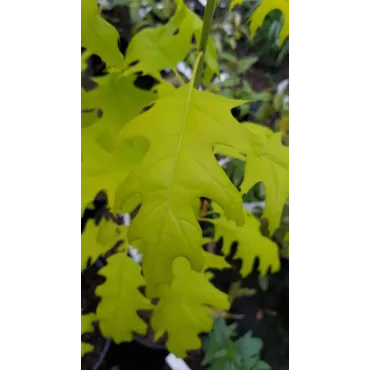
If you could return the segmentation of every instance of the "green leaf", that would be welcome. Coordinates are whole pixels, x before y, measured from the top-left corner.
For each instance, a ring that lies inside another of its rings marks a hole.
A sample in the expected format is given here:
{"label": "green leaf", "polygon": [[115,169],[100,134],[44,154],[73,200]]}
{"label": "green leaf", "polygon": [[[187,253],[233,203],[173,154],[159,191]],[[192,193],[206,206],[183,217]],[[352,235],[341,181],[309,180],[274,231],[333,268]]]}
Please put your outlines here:
{"label": "green leaf", "polygon": [[[99,191],[103,191],[107,194],[109,204],[113,204],[117,187],[122,183],[135,167],[144,157],[148,150],[149,146],[148,142],[145,138],[139,137],[125,141],[120,145],[112,153],[108,153],[97,143],[95,138],[89,135],[86,131],[82,130],[81,139],[82,162],[81,165],[81,205],[82,211],[93,200]],[[127,209],[128,201],[122,208],[123,213],[132,211],[134,207]]]}
{"label": "green leaf", "polygon": [[269,278],[266,274],[266,276],[261,276],[259,279],[259,284],[260,286],[263,291],[267,291],[269,286]]}
{"label": "green leaf", "polygon": [[98,286],[95,291],[97,296],[102,297],[97,309],[96,314],[99,321],[99,326],[102,333],[105,337],[111,337],[116,343],[132,341],[133,335],[133,331],[145,336],[147,329],[147,325],[137,314],[137,310],[151,310],[153,307],[149,300],[140,293],[138,288],[145,285],[145,279],[142,277],[140,265],[130,257],[123,253],[118,253],[108,258],[108,264],[98,272],[107,279],[104,283]]}
{"label": "green leaf", "polygon": [[[176,0],[177,6],[176,12],[179,16],[180,20],[182,16],[180,32],[181,32],[182,28],[190,31],[191,35],[194,34],[196,41],[198,49],[199,48],[203,23],[202,19],[185,5],[183,0]],[[218,55],[216,46],[211,37],[209,37],[207,43],[207,48],[205,56],[205,67],[203,73],[203,78],[206,84],[210,84],[209,83],[214,75],[219,75],[218,60]],[[172,19],[176,19],[176,16]]]}
{"label": "green leaf", "polygon": [[249,336],[244,336],[236,341],[236,345],[239,347],[240,345],[240,349],[239,351],[244,354],[243,355],[244,358],[248,357],[249,358],[254,357],[258,355],[262,348],[262,340],[258,338],[253,338]]}
{"label": "green leaf", "polygon": [[145,75],[148,74],[161,81],[160,71],[168,68],[175,69],[178,63],[183,60],[192,48],[191,39],[191,30],[179,24],[179,30],[171,21],[165,25],[154,28],[146,28],[137,33],[132,39],[128,47],[126,54],[127,65],[131,65],[125,74],[141,72]]}
{"label": "green leaf", "polygon": [[235,6],[240,5],[242,4],[244,0],[231,0],[229,7],[229,11],[232,11]]}
{"label": "green leaf", "polygon": [[228,348],[232,343],[230,336],[230,331],[226,324],[225,320],[222,318],[215,318],[213,325],[213,330],[209,334],[205,342],[205,356],[201,364],[203,365],[210,364],[220,350],[224,350]]}
{"label": "green leaf", "polygon": [[[94,332],[94,328],[92,324],[96,319],[95,315],[91,313],[89,314],[81,315],[81,334],[89,333],[93,333]],[[82,357],[87,353],[92,351],[94,347],[90,344],[83,342],[81,342],[81,357]]]}
{"label": "green leaf", "polygon": [[169,285],[162,285],[160,289],[160,299],[153,312],[151,324],[156,333],[154,338],[159,339],[166,331],[168,334],[167,349],[179,357],[185,357],[188,350],[200,348],[201,344],[198,334],[201,332],[206,332],[212,329],[212,308],[223,310],[228,309],[229,305],[227,295],[218,290],[209,282],[205,276],[192,270],[189,263],[185,257],[178,257],[174,260],[173,267],[173,282]]}
{"label": "green leaf", "polygon": [[126,239],[126,231],[125,226],[119,226],[111,221],[106,221],[104,218],[97,227],[92,219],[87,222],[84,232],[81,235],[81,270],[86,269],[89,258],[94,262],[97,258],[110,250],[120,239]]}
{"label": "green leaf", "polygon": [[108,66],[112,66],[120,68],[124,68],[125,66],[124,58],[118,47],[119,35],[115,27],[114,27],[106,21],[99,15],[96,0],[82,0],[81,17],[81,46],[86,48],[91,52],[99,56]]}
{"label": "green leaf", "polygon": [[267,363],[263,361],[259,361],[258,364],[258,370],[268,370],[272,369],[270,365]]}
{"label": "green leaf", "polygon": [[258,58],[256,57],[246,57],[242,59],[241,59],[238,64],[238,73],[241,74],[245,72],[254,64],[258,61]]}
{"label": "green leaf", "polygon": [[227,61],[233,64],[237,64],[238,62],[238,60],[236,56],[232,53],[226,52],[224,52],[220,54],[220,59],[223,60]]}
{"label": "green leaf", "polygon": [[232,117],[231,109],[238,105],[240,101],[231,100],[206,92],[193,89],[192,84],[187,84],[158,100],[152,108],[128,123],[119,135],[122,140],[145,136],[151,144],[144,158],[118,189],[114,209],[120,213],[123,204],[135,194],[139,194],[143,201],[140,211],[129,228],[129,240],[143,255],[143,271],[148,283],[148,294],[152,296],[159,284],[170,283],[172,279],[171,268],[173,259],[182,255],[189,260],[193,269],[200,272],[203,268],[204,258],[199,247],[202,241],[202,233],[197,219],[198,213],[193,204],[201,196],[216,200],[224,209],[227,217],[236,221],[238,225],[242,225],[244,221],[241,196],[226,175],[212,153],[213,146],[218,143],[236,148],[248,148],[248,143],[239,130],[241,125]]}
{"label": "green leaf", "polygon": [[259,256],[259,269],[261,276],[266,275],[270,266],[273,273],[280,269],[280,264],[279,253],[277,245],[268,238],[264,237],[260,231],[260,221],[250,212],[245,210],[245,222],[243,226],[238,228],[233,221],[228,221],[224,216],[222,211],[218,205],[213,202],[213,208],[216,213],[220,214],[220,217],[213,219],[207,219],[207,221],[215,225],[215,241],[222,237],[223,239],[222,251],[225,256],[229,255],[233,242],[238,242],[235,258],[241,258],[242,262],[242,266],[240,272],[243,277],[248,275],[252,270],[255,258]]}
{"label": "green leaf", "polygon": [[242,126],[251,142],[253,147],[253,154],[248,155],[246,161],[245,174],[241,188],[242,193],[246,194],[256,183],[261,182],[265,184],[266,194],[265,206],[263,216],[269,220],[269,230],[273,233],[280,224],[283,207],[289,195],[289,148],[281,144],[282,133],[274,133],[270,130],[262,126],[248,123]]}
{"label": "green leaf", "polygon": [[284,21],[279,37],[279,46],[282,46],[283,42],[289,35],[289,0],[262,0],[260,4],[256,9],[252,15],[250,19],[250,34],[252,38],[253,38],[258,28],[261,27],[267,14],[271,12],[271,11],[275,9],[279,9],[283,13]]}
{"label": "green leaf", "polygon": [[96,120],[94,125],[90,125],[86,132],[95,137],[99,145],[107,151],[110,152],[116,148],[116,140],[118,132],[122,129],[123,125],[138,115],[139,115],[143,108],[151,104],[155,100],[155,95],[151,92],[139,89],[134,84],[135,76],[123,76],[118,73],[111,73],[102,77],[94,78],[94,82],[98,84],[98,87],[89,92],[82,91],[82,109],[95,109],[100,108],[103,113],[102,118]]}

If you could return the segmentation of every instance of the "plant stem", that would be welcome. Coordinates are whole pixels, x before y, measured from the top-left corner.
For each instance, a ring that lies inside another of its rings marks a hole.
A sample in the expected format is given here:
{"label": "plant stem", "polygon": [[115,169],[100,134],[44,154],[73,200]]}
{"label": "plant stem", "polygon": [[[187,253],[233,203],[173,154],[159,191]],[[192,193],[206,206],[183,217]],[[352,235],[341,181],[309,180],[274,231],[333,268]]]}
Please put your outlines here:
{"label": "plant stem", "polygon": [[198,53],[202,53],[196,73],[194,81],[194,88],[198,89],[200,85],[203,71],[206,52],[208,39],[211,29],[212,22],[214,13],[216,6],[216,0],[207,0],[203,23],[201,35],[201,39],[199,47]]}
{"label": "plant stem", "polygon": [[180,85],[184,85],[185,83],[184,79],[182,78],[180,74],[177,70],[176,67],[174,68],[172,68],[172,70],[178,80],[180,84]]}

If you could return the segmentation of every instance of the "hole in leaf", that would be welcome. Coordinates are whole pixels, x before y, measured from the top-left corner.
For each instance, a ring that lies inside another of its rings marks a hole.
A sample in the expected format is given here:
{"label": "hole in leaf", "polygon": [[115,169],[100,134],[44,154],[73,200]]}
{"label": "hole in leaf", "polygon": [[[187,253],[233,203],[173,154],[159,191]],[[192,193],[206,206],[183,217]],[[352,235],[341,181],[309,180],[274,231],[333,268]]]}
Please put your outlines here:
{"label": "hole in leaf", "polygon": [[174,36],[178,34],[179,34],[179,29],[178,28],[171,34]]}
{"label": "hole in leaf", "polygon": [[134,85],[138,88],[145,90],[151,91],[152,90],[154,86],[156,86],[159,82],[151,76],[150,75],[146,75],[138,74],[138,76],[136,80],[134,81]]}
{"label": "hole in leaf", "polygon": [[132,62],[128,65],[128,67],[132,67],[138,64],[139,62],[139,60],[136,60]]}
{"label": "hole in leaf", "polygon": [[152,104],[143,108],[142,113],[149,111],[150,109],[154,107],[155,103],[152,103]]}

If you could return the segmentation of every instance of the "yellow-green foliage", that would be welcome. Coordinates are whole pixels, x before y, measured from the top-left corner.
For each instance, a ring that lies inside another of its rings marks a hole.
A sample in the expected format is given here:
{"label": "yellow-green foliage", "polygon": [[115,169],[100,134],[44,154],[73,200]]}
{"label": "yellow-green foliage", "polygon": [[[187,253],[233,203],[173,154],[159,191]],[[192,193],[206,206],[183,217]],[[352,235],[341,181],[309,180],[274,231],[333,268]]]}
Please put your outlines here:
{"label": "yellow-green foliage", "polygon": [[136,311],[139,310],[148,310],[152,309],[152,305],[149,300],[140,293],[138,287],[145,287],[145,280],[141,274],[140,266],[131,258],[125,253],[120,252],[108,258],[108,265],[101,269],[99,273],[106,278],[106,282],[96,288],[96,295],[102,298],[98,306],[96,314],[102,334],[107,337],[111,337],[115,342],[132,341],[132,331],[144,335],[147,329],[145,322],[140,319]]}
{"label": "yellow-green foliage", "polygon": [[238,242],[237,251],[234,258],[241,258],[242,262],[241,273],[245,278],[252,270],[255,258],[259,256],[259,270],[261,275],[265,275],[271,266],[271,272],[277,272],[280,267],[279,253],[277,245],[268,238],[261,235],[260,228],[260,222],[255,216],[248,211],[244,211],[245,217],[245,221],[243,226],[239,227],[232,221],[226,219],[221,208],[217,204],[213,204],[214,212],[218,213],[219,217],[207,220],[215,225],[215,241],[222,237],[223,239],[222,251],[224,255],[229,255],[231,248],[233,242]]}
{"label": "yellow-green foliage", "polygon": [[284,41],[289,35],[289,0],[262,0],[260,4],[255,11],[251,17],[250,24],[250,31],[251,37],[255,37],[254,36],[257,30],[263,23],[266,16],[270,12],[275,9],[279,9],[282,13],[284,18],[283,23],[284,21],[279,37],[279,45],[281,46]]}
{"label": "yellow-green foliage", "polygon": [[[279,224],[282,207],[288,196],[288,150],[280,143],[281,135],[252,124],[240,124],[232,116],[231,109],[243,103],[195,89],[193,80],[176,89],[160,78],[160,71],[166,68],[174,69],[193,47],[191,40],[193,33],[199,44],[203,22],[179,0],[175,14],[166,25],[142,30],[135,35],[129,44],[125,58],[119,51],[117,42],[118,32],[99,15],[95,0],[82,0],[82,46],[88,48],[81,60],[81,69],[86,69],[86,58],[91,53],[98,54],[107,64],[107,75],[95,79],[97,88],[89,92],[81,90],[82,110],[81,129],[81,206],[84,210],[99,191],[104,190],[114,213],[130,212],[140,203],[141,208],[129,227],[119,226],[111,220],[103,219],[98,227],[90,220],[81,238],[81,269],[86,268],[89,258],[93,262],[121,241],[125,242],[117,253],[110,256],[105,267],[99,273],[107,279],[95,291],[101,299],[95,316],[103,334],[117,342],[132,340],[133,333],[146,334],[147,324],[139,318],[137,310],[152,310],[151,325],[158,338],[167,333],[167,348],[181,358],[190,350],[200,347],[198,333],[211,330],[213,309],[227,310],[229,306],[228,296],[216,289],[209,281],[208,268],[224,268],[229,266],[223,257],[206,252],[201,248],[204,241],[199,223],[199,197],[206,197],[217,203],[216,208],[219,217],[212,221],[216,227],[215,239],[224,236],[223,252],[227,254],[233,241],[239,241],[238,255],[243,261],[241,272],[246,275],[250,272],[255,258],[260,257],[260,274],[265,274],[270,266],[273,272],[279,268],[277,245],[259,233],[259,220],[243,210],[242,193],[246,192],[258,181],[266,185],[266,207],[264,215],[269,219],[270,231],[274,231]],[[236,189],[213,155],[217,151],[246,161],[246,173],[241,192]],[[212,41],[208,41],[203,78],[203,83],[208,84],[212,75],[218,75],[217,54]],[[137,72],[151,75],[161,82],[155,89],[155,93],[140,90],[133,83]],[[128,244],[137,247],[143,256],[142,267],[127,256]],[[82,332],[91,329],[91,316],[82,316]],[[158,298],[158,303],[153,306],[149,298]],[[104,113],[100,119],[97,114],[98,109]],[[81,354],[91,349],[85,345]],[[139,288],[145,288],[144,295]]]}
{"label": "yellow-green foliage", "polygon": [[204,275],[198,273],[191,269],[191,267],[187,259],[183,257],[177,257],[172,264],[173,270],[173,279],[170,285],[162,285],[160,289],[160,299],[158,305],[155,307],[151,323],[153,328],[156,332],[156,337],[159,338],[167,331],[168,335],[167,348],[178,356],[182,357],[186,357],[186,351],[192,348],[199,348],[201,344],[200,340],[198,336],[199,332],[206,332],[212,330],[212,311],[211,307],[220,310],[226,310],[229,305],[227,296],[212,286]]}
{"label": "yellow-green foliage", "polygon": [[197,209],[192,205],[201,196],[205,196],[216,201],[224,209],[227,216],[235,221],[241,226],[244,221],[241,196],[219,165],[212,152],[213,145],[219,143],[238,148],[248,147],[248,143],[239,134],[239,124],[232,116],[230,110],[240,102],[205,92],[195,90],[190,83],[179,88],[171,94],[157,100],[153,108],[128,123],[122,130],[120,137],[123,141],[142,136],[150,141],[150,147],[144,158],[117,190],[114,208],[119,213],[126,201],[135,194],[139,194],[142,200],[142,207],[129,230],[129,240],[143,255],[143,272],[148,282],[149,294],[156,297],[158,285],[172,281],[172,261],[179,256],[187,257],[195,271],[201,271],[204,261],[199,245],[202,239],[202,233],[197,220]]}
{"label": "yellow-green foliage", "polygon": [[[283,15],[283,25],[279,37],[279,45],[281,46],[284,41],[289,35],[289,0],[261,0],[259,5],[254,12],[251,17],[250,22],[250,34],[252,38],[253,38],[258,28],[262,25],[267,14],[273,10],[277,9],[281,11]],[[231,0],[229,9],[231,10],[237,5],[242,4],[244,0]]]}
{"label": "yellow-green foliage", "polygon": [[[94,332],[94,328],[92,324],[96,319],[95,315],[93,314],[84,314],[86,315],[81,315],[81,332],[82,334]],[[93,345],[83,342],[81,342],[81,357],[82,357],[93,349]]]}
{"label": "yellow-green foliage", "polygon": [[120,240],[126,240],[126,227],[116,225],[115,223],[104,220],[97,227],[92,220],[89,220],[81,237],[81,270],[85,269],[90,258],[93,263],[99,256],[103,255],[111,249]]}

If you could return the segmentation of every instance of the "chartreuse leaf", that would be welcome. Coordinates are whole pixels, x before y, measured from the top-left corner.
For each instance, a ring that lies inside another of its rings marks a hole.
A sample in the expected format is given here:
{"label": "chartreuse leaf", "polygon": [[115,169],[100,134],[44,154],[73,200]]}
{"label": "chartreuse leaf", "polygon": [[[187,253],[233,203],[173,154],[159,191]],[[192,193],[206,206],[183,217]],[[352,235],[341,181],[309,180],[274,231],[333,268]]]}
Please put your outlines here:
{"label": "chartreuse leaf", "polygon": [[91,52],[99,56],[108,66],[112,66],[120,68],[125,68],[124,58],[118,47],[119,35],[115,27],[114,27],[102,18],[99,13],[96,0],[82,0],[81,17],[81,46],[86,48]]}
{"label": "chartreuse leaf", "polygon": [[[123,182],[136,165],[142,160],[149,147],[148,142],[145,138],[139,137],[122,142],[113,153],[108,153],[98,144],[93,136],[90,136],[88,131],[82,130],[81,139],[82,162],[81,165],[81,206],[83,210],[94,199],[98,192],[103,190],[108,195],[109,204],[113,204],[116,190],[119,184]],[[122,212],[128,211],[129,212],[133,210],[122,207]]]}
{"label": "chartreuse leaf", "polygon": [[234,148],[229,147],[224,145],[215,145],[214,149],[214,153],[217,154],[227,157],[228,157],[241,160],[244,161],[246,157],[237,150]]}
{"label": "chartreuse leaf", "polygon": [[188,350],[199,348],[201,347],[201,342],[198,336],[199,332],[206,332],[212,329],[212,308],[223,310],[228,309],[229,305],[227,295],[216,289],[203,274],[193,271],[187,259],[183,257],[176,257],[173,263],[173,282],[168,286],[163,284],[160,289],[160,298],[158,303],[154,309],[151,321],[151,325],[156,334],[156,338],[160,338],[166,331],[168,336],[166,347],[178,357],[185,357]]}
{"label": "chartreuse leaf", "polygon": [[155,95],[151,92],[139,89],[134,84],[135,76],[123,76],[118,73],[110,73],[102,77],[94,78],[94,82],[98,84],[98,87],[89,92],[82,91],[81,102],[82,100],[82,109],[95,109],[100,108],[103,114],[102,118],[96,120],[96,123],[88,128],[90,135],[95,136],[97,141],[105,150],[110,152],[116,148],[115,139],[122,126],[130,120],[139,115],[143,108],[151,104],[155,100]]}
{"label": "chartreuse leaf", "polygon": [[236,221],[237,225],[242,225],[245,219],[242,207],[241,195],[228,178],[212,153],[213,144],[222,144],[234,147],[248,147],[246,140],[240,133],[240,124],[232,117],[231,109],[239,104],[239,101],[229,99],[206,92],[195,90],[189,83],[158,100],[152,108],[128,123],[119,135],[122,140],[145,136],[151,145],[146,155],[120,186],[116,194],[115,211],[120,212],[123,204],[134,195],[139,194],[142,200],[142,206],[129,229],[129,240],[143,255],[143,273],[148,282],[148,295],[155,295],[157,286],[162,283],[170,283],[172,279],[172,261],[179,256],[186,257],[195,271],[201,272],[205,260],[200,247],[202,240],[202,232],[197,220],[198,210],[194,205],[194,201],[202,196],[215,200],[225,211],[227,217]]}
{"label": "chartreuse leaf", "polygon": [[243,3],[244,0],[231,0],[230,4],[229,5],[229,11],[233,10],[234,7]]}
{"label": "chartreuse leaf", "polygon": [[[81,335],[85,334],[86,333],[90,333],[94,332],[94,328],[92,324],[95,319],[96,321],[96,318],[94,314],[90,313],[91,314],[84,314],[86,315],[81,314]],[[83,342],[81,342],[81,357],[82,357],[87,353],[93,350],[94,347],[90,344]]]}
{"label": "chartreuse leaf", "polygon": [[[176,0],[177,5],[176,14],[170,21],[171,22],[178,27],[180,26],[180,32],[184,29],[188,31],[195,36],[197,47],[200,45],[201,35],[203,23],[202,19],[185,5],[183,0]],[[203,73],[204,81],[208,84],[214,75],[219,75],[218,57],[217,50],[216,46],[211,37],[208,37],[207,48],[205,56],[205,67]]]}
{"label": "chartreuse leaf", "polygon": [[99,321],[99,326],[102,333],[105,337],[111,337],[116,343],[132,341],[133,336],[133,331],[144,336],[147,330],[147,325],[137,314],[137,310],[151,310],[153,307],[149,300],[139,292],[138,288],[145,285],[145,280],[141,274],[141,270],[140,265],[124,253],[118,253],[108,258],[108,264],[100,270],[99,274],[103,275],[106,279],[105,283],[97,287],[95,291],[98,296],[102,298],[97,308],[96,314]]}
{"label": "chartreuse leaf", "polygon": [[289,35],[289,0],[262,0],[260,4],[256,9],[252,15],[250,21],[250,34],[252,38],[253,38],[258,28],[262,25],[267,14],[273,10],[278,8],[282,12],[283,16],[283,25],[279,37],[279,46],[281,46],[284,41]]}
{"label": "chartreuse leaf", "polygon": [[231,266],[225,259],[223,256],[219,256],[215,254],[207,252],[204,251],[204,256],[205,262],[203,267],[203,271],[205,272],[209,269],[215,269],[222,270],[220,269],[230,268]]}
{"label": "chartreuse leaf", "polygon": [[289,195],[289,148],[281,143],[282,136],[281,132],[276,133],[260,125],[246,123],[241,126],[249,138],[253,148],[253,154],[248,155],[246,159],[245,174],[241,187],[242,193],[247,193],[256,183],[260,182],[264,183],[266,190],[265,206],[263,216],[269,220],[269,230],[273,233],[280,224],[283,207]]}
{"label": "chartreuse leaf", "polygon": [[206,219],[215,225],[215,241],[222,237],[223,241],[222,250],[223,254],[227,256],[231,251],[232,242],[238,242],[237,252],[234,257],[242,259],[242,266],[240,272],[244,278],[252,271],[255,258],[259,257],[259,271],[262,276],[268,272],[269,267],[271,267],[271,272],[279,271],[280,265],[279,253],[277,245],[268,238],[263,236],[260,231],[260,222],[253,214],[248,211],[244,210],[245,218],[245,224],[241,227],[236,226],[234,222],[225,218],[223,212],[217,204],[213,203],[213,210],[221,216],[215,219]]}
{"label": "chartreuse leaf", "polygon": [[172,22],[168,22],[166,25],[153,28],[146,28],[137,33],[132,39],[127,49],[126,56],[126,62],[130,67],[124,74],[140,72],[151,75],[161,81],[160,71],[168,68],[175,69],[178,63],[183,60],[192,48],[191,39],[191,30],[181,25],[177,28]]}
{"label": "chartreuse leaf", "polygon": [[89,220],[86,225],[84,232],[81,235],[81,270],[86,269],[89,258],[94,262],[99,256],[104,254],[110,250],[120,240],[124,240],[127,244],[126,229],[125,225],[116,225],[114,222],[103,219],[99,225],[95,225],[94,220]]}

